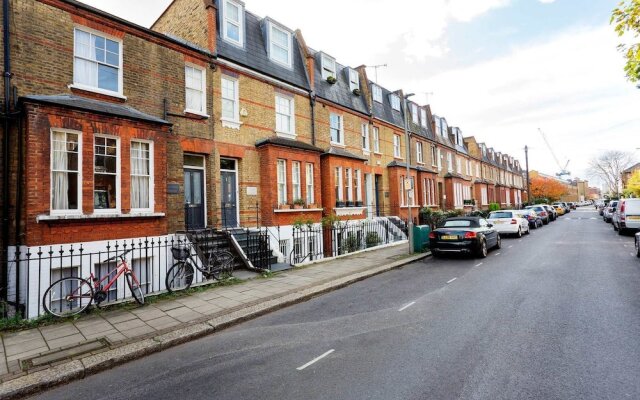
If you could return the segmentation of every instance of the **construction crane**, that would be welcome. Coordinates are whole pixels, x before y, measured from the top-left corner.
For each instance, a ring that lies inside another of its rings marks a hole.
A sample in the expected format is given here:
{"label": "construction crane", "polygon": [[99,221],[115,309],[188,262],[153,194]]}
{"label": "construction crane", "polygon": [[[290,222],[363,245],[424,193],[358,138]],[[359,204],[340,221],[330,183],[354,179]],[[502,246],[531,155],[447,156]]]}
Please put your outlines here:
{"label": "construction crane", "polygon": [[567,168],[570,161],[571,160],[567,160],[567,161],[563,168],[555,153],[546,136],[543,131],[539,128],[538,129],[538,130],[542,137],[549,150],[555,161],[560,170],[561,171],[555,174],[558,178],[562,179],[564,175],[569,176],[572,174],[567,170]]}

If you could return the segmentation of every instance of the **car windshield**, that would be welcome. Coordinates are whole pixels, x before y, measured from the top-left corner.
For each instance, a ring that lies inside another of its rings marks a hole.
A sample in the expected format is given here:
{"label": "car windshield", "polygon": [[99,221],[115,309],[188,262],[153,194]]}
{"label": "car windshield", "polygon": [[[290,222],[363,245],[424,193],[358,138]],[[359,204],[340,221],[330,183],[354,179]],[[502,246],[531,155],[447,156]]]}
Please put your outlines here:
{"label": "car windshield", "polygon": [[445,221],[442,227],[448,228],[455,227],[470,227],[472,226],[472,222],[468,220],[447,220],[449,221]]}
{"label": "car windshield", "polygon": [[512,218],[512,213],[510,212],[492,212],[489,216],[489,218]]}

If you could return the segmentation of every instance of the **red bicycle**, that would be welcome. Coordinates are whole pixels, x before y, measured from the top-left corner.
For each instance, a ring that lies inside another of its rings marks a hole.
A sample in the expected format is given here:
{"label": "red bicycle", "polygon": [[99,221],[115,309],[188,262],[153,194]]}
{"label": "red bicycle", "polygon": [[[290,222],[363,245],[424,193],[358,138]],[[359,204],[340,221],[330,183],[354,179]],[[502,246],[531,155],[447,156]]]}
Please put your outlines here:
{"label": "red bicycle", "polygon": [[[94,300],[97,306],[106,299],[109,288],[114,285],[118,278],[124,274],[129,288],[135,301],[141,305],[144,305],[144,296],[139,281],[134,272],[129,266],[124,256],[134,250],[131,249],[101,262],[106,263],[119,259],[116,268],[103,277],[99,279],[92,273],[88,279],[77,277],[64,277],[51,284],[43,296],[42,303],[46,312],[57,317],[66,317],[78,314],[87,309]],[[110,275],[114,278],[109,279]]]}

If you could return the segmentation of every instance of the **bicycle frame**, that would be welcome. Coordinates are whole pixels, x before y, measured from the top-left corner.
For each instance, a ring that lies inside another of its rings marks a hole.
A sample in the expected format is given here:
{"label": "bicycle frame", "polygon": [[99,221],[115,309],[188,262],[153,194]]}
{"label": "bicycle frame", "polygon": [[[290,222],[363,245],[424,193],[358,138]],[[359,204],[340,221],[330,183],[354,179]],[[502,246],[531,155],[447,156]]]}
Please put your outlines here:
{"label": "bicycle frame", "polygon": [[[110,288],[117,280],[121,276],[125,273],[129,272],[133,274],[133,270],[129,267],[126,261],[122,255],[119,261],[114,269],[110,271],[103,277],[99,279],[95,277],[92,271],[89,278],[93,285],[95,290],[101,290],[107,292]],[[114,277],[104,286],[102,286],[103,281],[107,280],[113,273],[114,271],[118,271],[117,272]],[[138,281],[136,276],[136,282]]]}

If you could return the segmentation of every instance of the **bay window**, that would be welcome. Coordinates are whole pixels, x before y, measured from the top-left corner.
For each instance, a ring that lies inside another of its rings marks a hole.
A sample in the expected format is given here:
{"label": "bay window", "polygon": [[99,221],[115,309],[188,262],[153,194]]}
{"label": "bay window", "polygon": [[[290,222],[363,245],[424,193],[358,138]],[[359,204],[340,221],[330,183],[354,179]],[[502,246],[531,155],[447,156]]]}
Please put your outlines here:
{"label": "bay window", "polygon": [[131,141],[131,209],[141,211],[143,210],[148,211],[153,211],[153,182],[152,143],[139,141]]}
{"label": "bay window", "polygon": [[314,164],[310,163],[306,163],[306,199],[307,205],[313,204],[315,203],[314,188]]}
{"label": "bay window", "polygon": [[286,174],[286,161],[279,159],[277,162],[277,182],[278,202],[279,206],[287,203],[287,197]]}
{"label": "bay window", "polygon": [[55,130],[51,132],[51,147],[52,151],[51,158],[51,210],[52,214],[76,213],[82,213],[81,198],[81,175],[80,173],[82,164],[81,141],[81,136],[79,132],[75,132],[60,130]]}
{"label": "bay window", "polygon": [[117,138],[105,136],[94,136],[94,187],[93,196],[95,213],[106,209],[110,212],[119,212],[120,208],[120,192],[119,188],[120,184],[119,151],[119,141]]}
{"label": "bay window", "polygon": [[300,172],[301,174],[300,162],[296,161],[292,161],[292,191],[293,201],[302,199],[301,189],[301,185],[300,178],[301,180]]}

